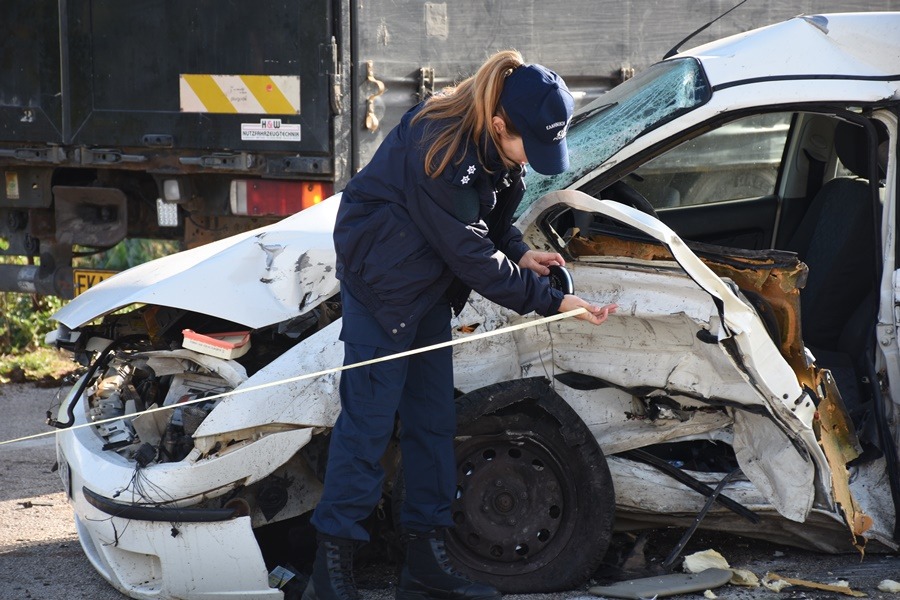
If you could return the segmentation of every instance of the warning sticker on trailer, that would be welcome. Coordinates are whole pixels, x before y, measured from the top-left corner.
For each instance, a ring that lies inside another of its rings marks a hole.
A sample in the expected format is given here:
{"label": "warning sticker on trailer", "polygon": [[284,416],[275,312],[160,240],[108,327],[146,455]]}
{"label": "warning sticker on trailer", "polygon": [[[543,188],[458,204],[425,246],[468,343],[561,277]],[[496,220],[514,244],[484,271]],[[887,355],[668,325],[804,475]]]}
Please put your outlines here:
{"label": "warning sticker on trailer", "polygon": [[181,74],[179,78],[180,106],[183,112],[234,114],[260,114],[277,115],[300,114],[300,76]]}
{"label": "warning sticker on trailer", "polygon": [[261,119],[259,123],[241,123],[241,141],[278,141],[301,142],[301,124],[285,124],[279,119]]}

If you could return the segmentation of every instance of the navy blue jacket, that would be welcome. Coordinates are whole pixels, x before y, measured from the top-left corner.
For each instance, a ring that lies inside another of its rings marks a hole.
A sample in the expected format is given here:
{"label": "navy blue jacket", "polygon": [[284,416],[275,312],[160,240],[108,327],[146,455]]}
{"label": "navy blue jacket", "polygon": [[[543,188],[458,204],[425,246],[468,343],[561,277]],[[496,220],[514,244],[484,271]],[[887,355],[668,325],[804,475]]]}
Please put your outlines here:
{"label": "navy blue jacket", "polygon": [[516,265],[528,248],[519,232],[510,222],[525,190],[521,170],[507,172],[489,136],[482,165],[475,143],[469,143],[436,179],[425,174],[425,154],[429,145],[428,129],[454,125],[423,118],[412,125],[412,117],[421,109],[421,104],[406,113],[399,124],[388,134],[366,167],[353,177],[344,191],[334,231],[338,280],[375,316],[386,332],[399,340],[405,337],[429,308],[446,293],[458,312],[472,288],[492,301],[521,314],[535,311],[544,316],[557,313],[563,296],[546,279]]}

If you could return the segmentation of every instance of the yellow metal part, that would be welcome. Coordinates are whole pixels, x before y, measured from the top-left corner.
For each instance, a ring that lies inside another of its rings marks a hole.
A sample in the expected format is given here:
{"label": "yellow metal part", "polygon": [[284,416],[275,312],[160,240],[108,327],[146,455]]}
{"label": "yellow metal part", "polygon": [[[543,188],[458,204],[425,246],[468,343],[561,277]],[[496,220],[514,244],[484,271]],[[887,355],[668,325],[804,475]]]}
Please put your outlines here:
{"label": "yellow metal part", "polygon": [[865,542],[862,534],[873,526],[873,520],[862,511],[853,497],[849,487],[849,475],[845,465],[858,457],[861,451],[853,424],[850,420],[830,371],[824,369],[819,371],[817,390],[820,397],[814,422],[817,437],[831,468],[833,496],[840,507],[853,537],[852,543],[863,553]]}
{"label": "yellow metal part", "polygon": [[[813,387],[815,380],[814,370],[807,365],[800,324],[800,290],[805,283],[808,270],[806,265],[797,259],[778,262],[763,252],[738,253],[729,248],[715,247],[716,252],[694,250],[705,264],[719,277],[731,279],[754,304],[756,309],[767,322],[777,324],[777,331],[769,332],[778,337],[776,341],[783,356],[795,372],[801,385]],[[583,256],[617,256],[650,261],[670,261],[675,260],[665,246],[642,241],[624,240],[611,235],[593,235],[588,239],[577,235],[568,242],[567,250],[576,257]]]}

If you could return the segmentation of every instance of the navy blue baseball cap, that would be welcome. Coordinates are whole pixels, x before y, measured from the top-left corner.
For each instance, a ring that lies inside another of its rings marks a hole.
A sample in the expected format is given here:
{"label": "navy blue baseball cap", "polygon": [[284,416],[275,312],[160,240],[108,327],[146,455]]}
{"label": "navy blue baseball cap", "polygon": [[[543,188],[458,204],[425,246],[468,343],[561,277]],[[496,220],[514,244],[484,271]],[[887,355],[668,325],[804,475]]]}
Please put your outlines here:
{"label": "navy blue baseball cap", "polygon": [[574,99],[561,77],[551,70],[537,64],[525,64],[518,67],[506,78],[500,99],[500,104],[522,137],[525,153],[532,168],[540,174],[553,175],[564,172],[569,166],[566,138],[567,129],[574,110]]}

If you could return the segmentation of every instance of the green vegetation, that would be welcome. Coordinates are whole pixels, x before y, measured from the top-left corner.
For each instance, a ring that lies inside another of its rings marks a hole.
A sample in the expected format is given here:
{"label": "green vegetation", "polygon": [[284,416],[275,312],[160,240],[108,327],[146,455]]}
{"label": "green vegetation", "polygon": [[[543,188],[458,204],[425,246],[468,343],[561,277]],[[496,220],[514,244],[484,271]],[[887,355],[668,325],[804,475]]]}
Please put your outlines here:
{"label": "green vegetation", "polygon": [[75,267],[105,269],[121,271],[157,258],[178,252],[181,248],[179,242],[144,239],[131,239],[121,242],[108,250],[78,257],[74,261]]}
{"label": "green vegetation", "polygon": [[69,353],[52,348],[41,347],[32,351],[15,355],[0,355],[0,383],[32,381],[41,382],[57,382],[70,373],[76,371],[79,367],[71,358]]}
{"label": "green vegetation", "polygon": [[[60,298],[21,293],[0,292],[0,383],[22,380],[57,379],[76,368],[75,364],[63,353],[42,345],[45,335],[56,328],[56,323],[49,317],[67,302]],[[123,270],[179,250],[179,243],[154,240],[134,239],[124,241],[114,247],[102,252],[85,252],[81,249],[76,248],[77,257],[74,261],[75,267],[118,270]],[[0,264],[26,264],[26,258],[15,256],[0,256]],[[8,249],[8,242],[0,237],[0,250]]]}
{"label": "green vegetation", "polygon": [[49,316],[61,307],[65,301],[58,298],[18,293],[1,293],[0,298],[0,354],[25,353],[33,351],[40,346],[46,333],[56,328]]}
{"label": "green vegetation", "polygon": [[44,335],[55,328],[54,322],[50,319],[50,315],[63,305],[64,301],[58,298],[16,293],[1,293],[0,298],[0,384],[12,381],[56,380],[74,370],[77,366],[68,355],[55,349],[43,346]]}

